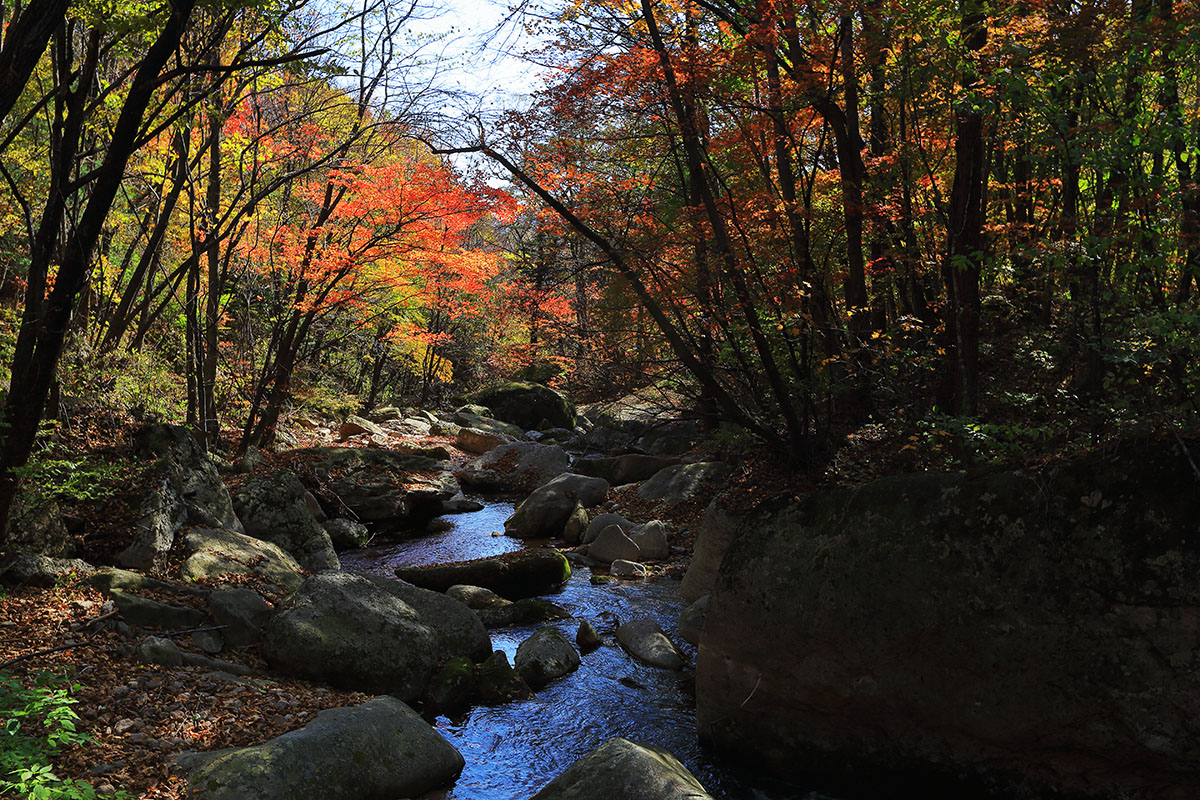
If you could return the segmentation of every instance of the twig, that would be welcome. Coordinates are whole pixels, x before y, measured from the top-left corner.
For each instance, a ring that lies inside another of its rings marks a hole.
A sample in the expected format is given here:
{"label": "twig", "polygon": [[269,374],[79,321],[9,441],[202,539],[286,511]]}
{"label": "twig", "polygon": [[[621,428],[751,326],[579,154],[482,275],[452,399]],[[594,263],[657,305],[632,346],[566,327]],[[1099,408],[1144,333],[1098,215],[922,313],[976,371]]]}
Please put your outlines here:
{"label": "twig", "polygon": [[161,635],[166,638],[192,633],[223,630],[228,626],[224,625],[215,625],[191,629],[166,632]]}
{"label": "twig", "polygon": [[92,646],[96,643],[89,641],[76,642],[78,643],[67,644],[28,653],[8,660],[0,663],[0,669],[4,669],[25,660],[62,651],[68,650],[80,647],[87,647]]}

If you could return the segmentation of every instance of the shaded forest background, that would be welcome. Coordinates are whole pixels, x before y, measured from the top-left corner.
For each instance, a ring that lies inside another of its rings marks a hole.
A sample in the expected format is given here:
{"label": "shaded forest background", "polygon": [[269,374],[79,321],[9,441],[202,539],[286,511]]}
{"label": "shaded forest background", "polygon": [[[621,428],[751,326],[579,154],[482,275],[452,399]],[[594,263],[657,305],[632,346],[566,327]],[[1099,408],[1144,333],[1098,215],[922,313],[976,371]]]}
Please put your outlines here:
{"label": "shaded forest background", "polygon": [[1195,426],[1200,336],[1200,41],[1196,4],[1167,0],[1083,3],[699,1],[581,2],[521,7],[516,18],[550,44],[530,56],[548,78],[523,109],[485,116],[437,86],[437,41],[405,35],[434,10],[394,0],[307,3],[302,0],[45,0],[0,4],[0,378],[6,382],[0,465],[0,520],[22,481],[62,462],[61,434],[152,418],[188,421],[209,446],[232,452],[273,445],[282,421],[297,408],[338,416],[384,403],[430,406],[510,376],[546,381],[583,400],[663,389],[722,441],[763,443],[786,465],[819,473],[852,455],[876,471],[951,466],[1072,451],[1138,425],[1181,430]]}

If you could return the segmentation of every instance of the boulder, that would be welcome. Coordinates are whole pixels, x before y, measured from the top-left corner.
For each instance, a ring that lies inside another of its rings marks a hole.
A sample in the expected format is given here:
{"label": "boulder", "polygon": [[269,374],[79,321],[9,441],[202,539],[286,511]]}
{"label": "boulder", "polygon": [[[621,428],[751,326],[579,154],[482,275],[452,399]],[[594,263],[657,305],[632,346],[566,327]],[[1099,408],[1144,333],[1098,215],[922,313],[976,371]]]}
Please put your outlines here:
{"label": "boulder", "polygon": [[496,651],[480,665],[477,677],[476,688],[476,700],[485,705],[498,705],[512,700],[530,697],[532,693],[529,687],[511,665],[505,651]]}
{"label": "boulder", "polygon": [[555,627],[544,627],[539,629],[518,646],[514,661],[515,670],[529,686],[536,689],[578,668],[581,662],[579,654],[564,634]]}
{"label": "boulder", "polygon": [[[402,419],[404,415],[400,408],[393,406],[382,406],[371,410],[366,415],[367,419],[377,424],[398,420]],[[355,420],[355,417],[350,418]]]}
{"label": "boulder", "polygon": [[[712,592],[696,671],[699,734],[720,750],[743,755],[785,776],[838,763],[857,775],[868,769],[971,777],[1001,794],[1178,800],[1200,796],[1200,742],[1193,727],[1200,684],[1200,553],[1196,539],[1200,499],[1189,457],[1173,439],[1144,438],[1121,443],[1055,464],[1021,471],[904,475],[769,503],[747,519],[723,560]],[[1200,453],[1200,440],[1185,445]]]}
{"label": "boulder", "polygon": [[182,630],[195,627],[201,624],[206,617],[205,613],[194,608],[164,603],[120,590],[111,590],[110,595],[125,622],[132,626],[143,628],[176,629]]}
{"label": "boulder", "polygon": [[150,425],[140,431],[135,438],[135,451],[139,458],[152,461],[145,477],[146,487],[135,501],[140,517],[135,524],[129,545],[116,556],[122,566],[138,569],[147,569],[164,560],[174,541],[176,531],[184,524],[227,529],[241,533],[244,528],[234,512],[230,496],[214,463],[208,458],[187,429],[169,425]]}
{"label": "boulder", "polygon": [[551,549],[528,549],[471,561],[435,565],[397,568],[394,572],[398,577],[415,585],[443,593],[455,585],[461,584],[484,587],[510,600],[537,596],[556,590],[571,576],[571,568],[564,556]]}
{"label": "boulder", "polygon": [[658,520],[654,520],[637,526],[628,534],[628,538],[639,548],[641,561],[662,561],[670,556],[670,548],[666,524]]}
{"label": "boulder", "polygon": [[52,498],[43,498],[25,488],[15,499],[10,513],[5,548],[10,553],[24,553],[58,557],[73,556],[74,543],[67,530],[59,504]]}
{"label": "boulder", "polygon": [[637,561],[640,556],[640,550],[637,544],[625,534],[618,525],[610,525],[602,530],[596,538],[589,544],[588,557],[598,562],[609,563],[618,560]]}
{"label": "boulder", "polygon": [[619,456],[581,459],[577,460],[571,469],[577,473],[606,479],[611,485],[616,486],[643,481],[665,468],[679,463],[679,458],[636,454],[627,454]]}
{"label": "boulder", "polygon": [[603,640],[590,621],[585,620],[580,623],[576,633],[576,643],[581,651],[586,654],[598,648],[603,645]]}
{"label": "boulder", "polygon": [[635,743],[622,738],[613,738],[573,764],[533,796],[531,800],[656,800],[713,800],[697,780],[669,751],[650,745]]}
{"label": "boulder", "polygon": [[700,462],[689,464],[680,464],[662,469],[640,486],[637,493],[639,498],[667,505],[677,504],[696,497],[700,492],[703,486],[725,480],[732,472],[732,466],[722,462]]}
{"label": "boulder", "polygon": [[581,539],[583,543],[589,544],[594,541],[601,531],[609,526],[616,525],[627,535],[636,528],[636,524],[619,514],[613,513],[606,513],[597,515],[591,519],[586,530],[583,534]]}
{"label": "boulder", "polygon": [[435,676],[429,687],[422,709],[427,716],[431,714],[449,714],[466,708],[474,695],[476,682],[474,664],[471,659],[464,657],[456,657],[449,660]]}
{"label": "boulder", "polygon": [[163,592],[194,597],[203,597],[209,594],[208,590],[199,587],[176,582],[160,580],[135,572],[117,568],[106,567],[98,569],[86,578],[85,583],[107,593],[117,590],[134,593],[140,592],[159,593]]}
{"label": "boulder", "polygon": [[351,415],[347,419],[338,429],[338,436],[341,441],[353,436],[365,434],[385,436],[387,435],[383,428],[373,422],[359,416]]}
{"label": "boulder", "polygon": [[584,534],[587,530],[589,525],[589,515],[582,503],[577,502],[575,507],[563,528],[562,537],[566,543],[574,545],[580,544]]}
{"label": "boulder", "polygon": [[535,598],[527,598],[513,602],[501,607],[479,609],[477,613],[484,626],[489,629],[517,625],[525,625],[548,621],[568,619],[572,616],[565,608],[546,600]]}
{"label": "boulder", "polygon": [[139,660],[146,663],[169,667],[178,667],[183,665],[183,654],[174,642],[167,638],[150,636],[145,638],[137,647],[137,656]]}
{"label": "boulder", "polygon": [[441,510],[443,514],[460,514],[476,512],[485,509],[485,504],[477,500],[465,498],[460,495],[443,502]]}
{"label": "boulder", "polygon": [[292,458],[310,468],[300,473],[313,483],[307,487],[322,499],[326,507],[335,511],[346,510],[363,522],[396,522],[438,510],[442,502],[459,493],[458,483],[442,462],[420,456],[382,449],[321,447],[293,451]]}
{"label": "boulder", "polygon": [[541,429],[544,421],[549,423],[548,427],[575,428],[575,409],[571,401],[562,394],[541,384],[517,382],[510,382],[485,389],[472,396],[472,401],[488,406],[495,418],[520,426],[524,430]]}
{"label": "boulder", "polygon": [[681,583],[680,594],[691,603],[709,593],[715,581],[718,568],[744,516],[728,510],[719,496],[709,503],[697,529],[692,560]]}
{"label": "boulder", "polygon": [[469,608],[476,610],[484,609],[501,608],[512,604],[512,602],[483,587],[459,584],[451,586],[446,590],[446,595],[464,604]]}
{"label": "boulder", "polygon": [[416,797],[454,782],[464,766],[464,759],[439,733],[402,702],[392,697],[376,697],[358,706],[322,710],[304,727],[255,746],[181,755],[175,762],[187,771],[190,796],[196,800],[292,800],[321,797],[325,800],[350,800]]}
{"label": "boulder", "polygon": [[295,474],[287,471],[280,471],[269,474],[253,476],[240,485],[233,494],[234,507],[248,535],[271,542],[293,555],[301,566],[311,571],[338,569],[340,565],[330,536],[314,516],[306,499],[307,491]]}
{"label": "boulder", "polygon": [[520,440],[524,438],[524,429],[519,426],[510,424],[490,417],[485,414],[480,414],[470,411],[460,409],[453,414],[453,423],[462,428],[468,428],[482,433],[507,437],[505,441]]}
{"label": "boulder", "polygon": [[458,473],[459,480],[464,484],[485,490],[510,492],[531,490],[545,484],[567,470],[570,465],[570,456],[560,447],[529,442],[512,442],[498,445],[485,454],[466,464]]}
{"label": "boulder", "polygon": [[679,636],[694,646],[698,646],[703,632],[709,599],[709,595],[704,595],[691,604],[681,612],[678,623]]}
{"label": "boulder", "polygon": [[460,427],[455,435],[457,445],[460,449],[470,453],[486,454],[500,446],[514,441],[513,437],[503,433],[486,431],[471,427]]}
{"label": "boulder", "polygon": [[262,651],[269,664],[282,673],[325,682],[342,689],[392,694],[410,703],[419,700],[438,663],[439,637],[410,604],[361,575],[329,571],[311,577],[292,595],[281,602],[265,628]]}
{"label": "boulder", "polygon": [[73,575],[82,576],[90,573],[96,568],[80,559],[64,559],[32,554],[13,554],[0,561],[0,585],[11,587],[31,586],[45,588],[51,587]]}
{"label": "boulder", "polygon": [[634,579],[645,578],[648,574],[648,569],[644,564],[633,561],[621,559],[617,559],[612,562],[610,566],[610,575],[615,578]]}
{"label": "boulder", "polygon": [[333,546],[338,549],[353,549],[365,546],[371,538],[370,532],[366,525],[356,521],[342,518],[334,518],[323,523],[323,527],[328,535]]}
{"label": "boulder", "polygon": [[687,663],[682,653],[654,620],[648,617],[640,617],[618,626],[616,633],[618,641],[627,652],[650,665],[668,669],[682,669]]}
{"label": "boulder", "polygon": [[610,485],[603,479],[565,473],[555,478],[533,492],[516,509],[514,513],[505,523],[506,534],[520,538],[530,538],[560,536],[577,503],[589,508],[602,502]]}
{"label": "boulder", "polygon": [[254,590],[242,587],[214,590],[208,598],[214,623],[223,626],[222,633],[225,644],[231,647],[249,646],[258,643],[262,637],[262,626],[273,612],[273,608]]}
{"label": "boulder", "polygon": [[667,422],[653,425],[637,440],[636,444],[639,449],[653,456],[665,457],[680,456],[692,449],[700,439],[702,431],[698,422],[694,420],[672,420]]}
{"label": "boulder", "polygon": [[303,570],[291,555],[272,543],[232,531],[215,529],[193,529],[184,536],[185,546],[191,553],[182,566],[180,576],[184,581],[209,580],[220,581],[222,577],[248,575],[257,577],[286,593],[297,589],[304,580]]}
{"label": "boulder", "polygon": [[433,629],[437,638],[437,657],[440,662],[463,655],[475,661],[481,661],[489,656],[492,651],[490,638],[478,615],[463,603],[445,594],[418,587],[406,582],[375,575],[363,574],[366,578],[415,610],[423,623]]}

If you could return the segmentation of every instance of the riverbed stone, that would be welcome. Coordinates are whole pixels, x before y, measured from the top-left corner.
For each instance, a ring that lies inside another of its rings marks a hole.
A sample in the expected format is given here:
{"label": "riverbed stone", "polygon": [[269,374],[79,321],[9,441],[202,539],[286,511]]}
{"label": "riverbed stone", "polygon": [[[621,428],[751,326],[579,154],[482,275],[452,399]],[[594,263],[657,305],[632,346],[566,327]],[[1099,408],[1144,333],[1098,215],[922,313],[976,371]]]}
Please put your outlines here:
{"label": "riverbed stone", "polygon": [[182,566],[180,575],[184,581],[208,580],[218,582],[224,577],[248,575],[255,576],[285,592],[296,590],[304,582],[304,571],[291,555],[273,543],[228,530],[197,528],[184,535],[185,548],[191,553]]}
{"label": "riverbed stone", "polygon": [[667,669],[682,669],[687,663],[683,654],[654,620],[648,617],[639,617],[618,626],[616,633],[618,641],[626,651],[635,657],[651,665]]}
{"label": "riverbed stone", "polygon": [[491,590],[483,587],[469,585],[457,584],[446,589],[446,595],[464,604],[469,608],[477,610],[481,609],[500,608],[511,605],[512,601],[505,599]]}
{"label": "riverbed stone", "polygon": [[[749,517],[723,559],[710,601],[696,674],[698,727],[702,737],[725,753],[744,756],[782,775],[844,763],[847,771],[913,771],[967,777],[988,783],[999,796],[1061,796],[1178,800],[1200,796],[1200,743],[1193,724],[1200,683],[1200,555],[1196,539],[1200,497],[1189,456],[1174,437],[1134,437],[1057,463],[1019,470],[901,475],[850,488],[824,490],[763,505]],[[1183,439],[1192,454],[1200,452],[1200,440]]]}
{"label": "riverbed stone", "polygon": [[526,625],[541,622],[568,619],[572,616],[565,608],[545,599],[537,598],[527,598],[513,602],[501,607],[480,609],[477,613],[484,626],[489,629],[517,625]]}
{"label": "riverbed stone", "polygon": [[338,549],[353,549],[365,546],[372,536],[366,525],[353,520],[342,518],[335,518],[322,523],[323,527],[329,536],[334,547]]}
{"label": "riverbed stone", "polygon": [[484,490],[513,492],[530,490],[540,487],[567,470],[570,464],[570,456],[560,447],[532,442],[512,442],[498,445],[483,455],[467,463],[457,475],[462,483]]}
{"label": "riverbed stone", "polygon": [[505,441],[516,441],[524,438],[524,428],[491,417],[486,414],[480,414],[465,409],[471,407],[464,407],[455,412],[452,419],[453,423],[463,428],[467,428],[487,434],[491,434],[506,437]]}
{"label": "riverbed stone", "polygon": [[486,504],[477,500],[465,498],[460,495],[442,502],[442,513],[447,514],[462,514],[471,513],[483,510]]}
{"label": "riverbed stone", "polygon": [[341,568],[330,536],[314,516],[306,499],[307,491],[297,476],[289,471],[278,471],[269,474],[252,476],[238,487],[233,496],[233,505],[248,535],[271,542],[293,555],[301,566],[312,571]]}
{"label": "riverbed stone", "polygon": [[622,738],[613,738],[573,764],[533,796],[531,800],[694,800],[713,800],[702,785],[669,751],[652,745],[636,743]]}
{"label": "riverbed stone", "polygon": [[582,653],[588,653],[598,648],[603,645],[603,641],[600,635],[590,621],[584,620],[579,625],[576,634],[576,643]]}
{"label": "riverbed stone", "polygon": [[553,549],[541,548],[521,550],[492,557],[463,562],[399,568],[395,570],[396,576],[415,585],[443,593],[456,584],[483,586],[510,600],[520,599],[545,594],[555,590],[568,580],[571,574],[571,568],[565,557]]}
{"label": "riverbed stone", "polygon": [[589,544],[588,557],[598,562],[609,563],[619,560],[630,561],[638,561],[641,552],[639,547],[618,525],[609,525],[601,531],[597,537]]}
{"label": "riverbed stone", "polygon": [[577,502],[575,507],[563,528],[562,537],[567,544],[575,545],[580,544],[589,524],[589,515],[582,503]]}
{"label": "riverbed stone", "polygon": [[610,575],[616,578],[631,579],[636,579],[645,578],[648,574],[648,568],[644,564],[634,561],[618,559],[612,562],[610,566]]}
{"label": "riverbed stone", "polygon": [[514,700],[526,698],[532,695],[531,689],[513,668],[506,653],[498,650],[486,659],[479,667],[476,686],[476,699],[483,705],[497,705]]}
{"label": "riverbed stone", "polygon": [[323,710],[302,728],[251,747],[182,754],[175,762],[188,772],[189,793],[193,800],[294,800],[319,797],[325,800],[350,800],[416,797],[449,784],[459,775],[465,763],[461,755],[438,732],[401,701],[391,697],[376,697],[358,706]]}
{"label": "riverbed stone", "polygon": [[416,611],[422,623],[433,629],[437,640],[437,657],[440,662],[458,656],[466,656],[475,661],[483,661],[492,651],[491,642],[488,634],[478,615],[461,602],[445,594],[419,587],[404,581],[368,574],[362,575]]}
{"label": "riverbed stone", "polygon": [[85,576],[94,571],[95,567],[80,559],[63,559],[34,554],[21,553],[9,555],[0,561],[0,585],[11,587],[30,586],[48,588],[72,576]]}
{"label": "riverbed stone", "polygon": [[460,427],[455,434],[456,444],[458,448],[469,453],[486,454],[503,445],[514,441],[510,435],[501,432],[489,431],[471,427]]}
{"label": "riverbed stone", "polygon": [[138,659],[146,663],[169,667],[178,667],[183,665],[183,654],[175,643],[168,638],[153,636],[149,636],[142,640],[137,649]]}
{"label": "riverbed stone", "polygon": [[505,523],[506,534],[519,538],[531,538],[560,536],[577,503],[590,508],[602,502],[607,494],[610,485],[603,479],[571,474],[562,474],[537,489],[517,507],[513,514]]}
{"label": "riverbed stone", "polygon": [[475,693],[475,666],[471,659],[459,656],[451,659],[445,663],[432,680],[423,707],[423,711],[444,714],[454,713],[467,707]]}
{"label": "riverbed stone", "polygon": [[635,523],[616,513],[601,513],[592,518],[581,538],[582,543],[589,544],[594,541],[601,531],[612,525],[616,525],[627,535],[637,527]]}
{"label": "riverbed stone", "polygon": [[276,614],[266,623],[262,653],[274,669],[289,675],[323,681],[339,688],[392,694],[410,703],[419,700],[438,662],[439,642],[437,634],[410,604],[361,575],[327,571],[310,577],[295,593],[280,603]]}
{"label": "riverbed stone", "polygon": [[628,538],[637,546],[640,552],[640,559],[644,561],[660,561],[669,557],[670,553],[669,540],[666,523],[659,520],[653,520],[637,526],[628,534]]}
{"label": "riverbed stone", "polygon": [[547,626],[539,629],[519,645],[514,660],[515,669],[531,688],[536,689],[576,669],[581,663],[579,654],[571,643],[561,631],[556,628]]}
{"label": "riverbed stone", "polygon": [[179,606],[162,602],[120,590],[111,590],[109,593],[122,617],[131,626],[144,628],[177,629],[181,630],[198,626],[204,621],[206,615],[202,611],[186,606]]}

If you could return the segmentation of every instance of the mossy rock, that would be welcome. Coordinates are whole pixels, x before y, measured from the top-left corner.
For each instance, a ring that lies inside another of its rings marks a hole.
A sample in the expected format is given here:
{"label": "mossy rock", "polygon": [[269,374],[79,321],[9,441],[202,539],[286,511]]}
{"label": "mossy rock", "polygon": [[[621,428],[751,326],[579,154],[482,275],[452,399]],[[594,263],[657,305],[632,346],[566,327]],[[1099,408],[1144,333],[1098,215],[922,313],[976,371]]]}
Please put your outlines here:
{"label": "mossy rock", "polygon": [[535,383],[509,382],[485,389],[472,396],[472,401],[490,408],[494,418],[515,424],[527,430],[549,427],[574,429],[576,415],[574,405],[566,396],[548,387]]}
{"label": "mossy rock", "polygon": [[476,680],[473,661],[465,657],[457,657],[449,660],[433,679],[426,697],[425,712],[450,713],[461,710],[468,706],[474,693]]}
{"label": "mossy rock", "polygon": [[565,557],[557,551],[544,549],[526,549],[498,556],[469,561],[426,566],[396,568],[396,576],[420,587],[442,592],[456,585],[467,585],[484,587],[508,599],[519,599],[533,597],[556,590],[570,578],[571,568]]}
{"label": "mossy rock", "polygon": [[528,598],[500,607],[479,609],[477,612],[485,627],[489,629],[514,625],[524,625],[548,621],[569,619],[571,615],[565,608],[546,600],[537,598]]}

